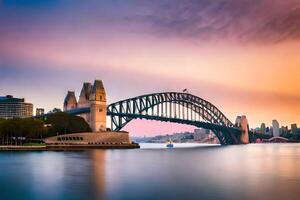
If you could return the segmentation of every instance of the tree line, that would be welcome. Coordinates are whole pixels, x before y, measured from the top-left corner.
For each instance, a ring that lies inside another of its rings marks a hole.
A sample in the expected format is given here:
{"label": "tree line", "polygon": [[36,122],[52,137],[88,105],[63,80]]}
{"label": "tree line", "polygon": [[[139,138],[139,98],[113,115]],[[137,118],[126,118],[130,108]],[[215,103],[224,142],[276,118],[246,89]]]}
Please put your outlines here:
{"label": "tree line", "polygon": [[41,142],[44,138],[58,135],[82,132],[87,132],[91,131],[89,126],[84,119],[78,116],[73,116],[66,113],[60,112],[52,113],[43,117],[39,118],[12,119],[0,119],[0,144],[5,145],[21,145],[26,143],[37,142]]}

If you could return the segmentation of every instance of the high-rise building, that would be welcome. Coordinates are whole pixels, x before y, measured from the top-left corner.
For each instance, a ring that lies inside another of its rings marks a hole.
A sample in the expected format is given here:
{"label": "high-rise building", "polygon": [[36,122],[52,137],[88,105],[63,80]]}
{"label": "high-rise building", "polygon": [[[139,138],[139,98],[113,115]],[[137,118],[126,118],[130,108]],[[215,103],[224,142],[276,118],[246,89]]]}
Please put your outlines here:
{"label": "high-rise building", "polygon": [[270,127],[266,127],[266,133],[267,135],[271,135],[270,132]]}
{"label": "high-rise building", "polygon": [[288,132],[288,127],[286,126],[282,126],[281,129],[281,133],[283,134],[287,134]]}
{"label": "high-rise building", "polygon": [[256,134],[261,134],[261,128],[259,127],[255,127],[257,128],[253,129],[253,132]]}
{"label": "high-rise building", "polygon": [[44,108],[36,108],[36,116],[39,116],[44,115]]}
{"label": "high-rise building", "polygon": [[297,134],[297,124],[291,124],[291,133],[295,134],[296,132]]}
{"label": "high-rise building", "polygon": [[269,129],[268,135],[273,136],[273,128],[272,125]]}
{"label": "high-rise building", "polygon": [[266,134],[266,124],[264,123],[262,123],[260,128],[261,134]]}
{"label": "high-rise building", "polygon": [[273,120],[272,122],[273,132],[273,137],[279,137],[280,135],[279,124],[277,120]]}
{"label": "high-rise building", "polygon": [[24,98],[14,98],[13,96],[9,95],[5,96],[1,96],[0,99],[0,118],[8,119],[17,118],[21,118],[32,117],[33,113],[33,105],[30,103],[26,103]]}

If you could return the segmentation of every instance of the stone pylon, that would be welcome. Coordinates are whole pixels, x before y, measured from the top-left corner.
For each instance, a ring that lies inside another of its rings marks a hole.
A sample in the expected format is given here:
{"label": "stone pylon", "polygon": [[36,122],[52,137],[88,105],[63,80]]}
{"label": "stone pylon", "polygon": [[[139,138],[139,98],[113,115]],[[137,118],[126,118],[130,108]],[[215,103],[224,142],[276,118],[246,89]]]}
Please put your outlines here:
{"label": "stone pylon", "polygon": [[[85,82],[83,85],[79,98],[78,104],[78,108],[85,108],[90,106],[90,104],[89,99],[92,91],[92,87],[91,83]],[[86,122],[90,124],[90,113],[86,113],[78,115],[80,116],[84,119],[85,119]]]}
{"label": "stone pylon", "polygon": [[75,92],[73,91],[68,91],[68,92],[65,98],[64,103],[63,110],[66,111],[77,108],[77,101],[75,96]]}
{"label": "stone pylon", "polygon": [[240,127],[242,131],[240,138],[241,143],[244,144],[248,144],[249,142],[249,126],[248,121],[246,117],[246,116],[242,115],[244,116],[238,116],[236,119],[236,126]]}
{"label": "stone pylon", "polygon": [[89,100],[90,108],[90,125],[93,132],[107,131],[106,130],[106,95],[105,90],[103,84],[101,80],[95,80],[92,89]]}

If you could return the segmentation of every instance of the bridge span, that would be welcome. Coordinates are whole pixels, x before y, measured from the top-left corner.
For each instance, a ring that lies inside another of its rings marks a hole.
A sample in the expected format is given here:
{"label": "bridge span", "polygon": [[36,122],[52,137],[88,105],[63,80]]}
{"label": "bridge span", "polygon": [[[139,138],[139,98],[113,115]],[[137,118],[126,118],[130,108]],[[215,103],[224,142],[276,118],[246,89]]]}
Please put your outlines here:
{"label": "bridge span", "polygon": [[[196,127],[208,129],[214,132],[222,145],[239,144],[244,144],[249,143],[248,126],[246,116],[238,117],[235,124],[234,124],[213,104],[197,96],[188,93],[174,92],[165,92],[163,93],[156,93],[143,95],[119,101],[111,104],[106,107],[106,114],[110,121],[111,130],[116,131],[120,131],[131,121],[135,119],[142,119],[178,123],[192,125]],[[67,113],[75,115],[80,115],[90,113],[95,113],[95,107],[91,106],[77,108],[66,110]]]}

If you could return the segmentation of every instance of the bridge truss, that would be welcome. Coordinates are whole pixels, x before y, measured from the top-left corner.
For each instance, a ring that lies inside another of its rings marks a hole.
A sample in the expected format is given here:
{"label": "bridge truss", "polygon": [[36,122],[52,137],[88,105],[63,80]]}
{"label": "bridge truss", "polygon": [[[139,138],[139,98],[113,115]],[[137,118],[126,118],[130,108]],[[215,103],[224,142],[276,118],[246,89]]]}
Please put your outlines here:
{"label": "bridge truss", "polygon": [[144,95],[124,100],[111,104],[107,108],[107,114],[110,118],[111,124],[111,130],[118,131],[120,130],[133,119],[144,119],[178,123],[192,125],[201,128],[209,129],[213,131],[219,140],[221,144],[225,145],[228,144],[239,144],[239,135],[241,134],[241,130],[234,125],[218,108],[209,102],[201,98],[188,93],[166,92],[168,93],[157,93]]}

